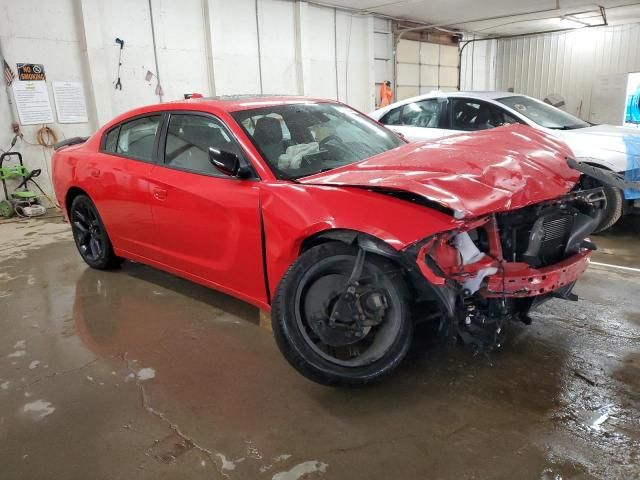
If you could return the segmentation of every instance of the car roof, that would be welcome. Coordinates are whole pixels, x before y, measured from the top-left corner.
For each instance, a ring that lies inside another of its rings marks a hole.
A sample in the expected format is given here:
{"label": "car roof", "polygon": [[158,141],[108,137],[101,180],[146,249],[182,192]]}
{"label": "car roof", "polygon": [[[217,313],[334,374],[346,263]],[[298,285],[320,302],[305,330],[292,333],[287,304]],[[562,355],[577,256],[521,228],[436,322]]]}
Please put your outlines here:
{"label": "car roof", "polygon": [[521,94],[516,93],[512,92],[498,91],[459,91],[457,92],[450,92],[446,93],[447,96],[460,97],[469,97],[481,99],[487,99],[492,100],[512,96],[521,96]]}
{"label": "car roof", "polygon": [[137,116],[172,110],[186,110],[218,112],[223,112],[227,113],[264,107],[311,103],[324,103],[341,104],[336,100],[299,96],[273,95],[233,95],[204,98],[200,97],[141,106],[122,113],[103,125],[100,129],[108,129],[117,124]]}
{"label": "car roof", "polygon": [[334,100],[300,96],[277,95],[255,94],[248,94],[246,95],[235,95],[195,98],[170,102],[172,106],[179,106],[182,104],[190,105],[197,104],[211,106],[229,112],[265,107],[281,105],[309,103],[339,103]]}
{"label": "car roof", "polygon": [[450,97],[456,97],[473,98],[483,100],[495,100],[506,97],[517,96],[525,96],[525,95],[518,93],[503,91],[449,91],[451,92],[433,90],[435,91],[401,100],[376,110],[370,114],[375,118],[379,118],[393,108],[429,98]]}
{"label": "car roof", "polygon": [[433,91],[431,92],[404,100],[401,102],[405,102],[408,100],[443,97],[459,97],[474,98],[488,100],[493,100],[506,97],[515,96],[525,96],[525,95],[517,93],[505,91],[453,91],[449,92],[441,91]]}
{"label": "car roof", "polygon": [[526,96],[518,93],[503,91],[449,91],[451,92],[434,90],[428,93],[404,99],[384,107],[386,109],[395,106],[430,98],[447,97],[459,97],[474,98],[488,100],[493,100],[513,96]]}

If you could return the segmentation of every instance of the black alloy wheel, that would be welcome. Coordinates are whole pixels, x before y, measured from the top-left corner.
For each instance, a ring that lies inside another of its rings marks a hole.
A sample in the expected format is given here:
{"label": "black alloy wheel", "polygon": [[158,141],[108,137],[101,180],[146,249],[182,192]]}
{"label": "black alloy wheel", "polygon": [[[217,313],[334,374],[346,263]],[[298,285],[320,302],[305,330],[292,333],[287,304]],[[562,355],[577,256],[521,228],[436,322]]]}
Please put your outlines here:
{"label": "black alloy wheel", "polygon": [[77,195],[73,201],[69,213],[69,217],[75,242],[81,256],[86,263],[93,268],[100,269],[108,269],[113,268],[121,264],[123,260],[114,254],[111,242],[101,219],[95,206],[89,197],[85,195]]}

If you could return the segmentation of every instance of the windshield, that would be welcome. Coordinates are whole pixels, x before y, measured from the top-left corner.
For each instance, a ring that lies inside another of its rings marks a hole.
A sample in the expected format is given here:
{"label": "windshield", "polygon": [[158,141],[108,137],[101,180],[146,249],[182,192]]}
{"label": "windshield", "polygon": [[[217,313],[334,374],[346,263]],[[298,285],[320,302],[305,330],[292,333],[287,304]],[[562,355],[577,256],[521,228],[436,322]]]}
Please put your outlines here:
{"label": "windshield", "polygon": [[574,116],[555,107],[529,97],[521,96],[512,96],[497,99],[497,101],[513,109],[542,127],[553,129],[566,130],[590,127],[590,124]]}
{"label": "windshield", "polygon": [[299,104],[270,106],[249,110],[235,112],[231,114],[252,139],[262,156],[279,178],[295,179],[357,162],[405,144],[400,138],[363,115],[345,106],[328,103],[305,103]]}

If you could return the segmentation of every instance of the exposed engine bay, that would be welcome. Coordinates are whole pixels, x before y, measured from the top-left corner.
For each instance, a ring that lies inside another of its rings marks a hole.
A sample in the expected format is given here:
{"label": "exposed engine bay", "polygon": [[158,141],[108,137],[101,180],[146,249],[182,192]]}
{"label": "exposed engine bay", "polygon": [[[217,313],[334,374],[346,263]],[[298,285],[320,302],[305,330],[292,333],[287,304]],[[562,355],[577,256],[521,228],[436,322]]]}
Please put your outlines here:
{"label": "exposed engine bay", "polygon": [[587,238],[597,227],[601,218],[604,193],[600,187],[596,189],[572,192],[560,198],[466,222],[461,229],[436,235],[422,242],[417,253],[418,264],[424,276],[432,283],[448,293],[455,306],[449,310],[452,314],[443,316],[441,330],[444,334],[457,336],[478,351],[486,351],[499,347],[504,340],[509,322],[514,319],[530,325],[531,320],[528,314],[532,307],[552,297],[577,300],[571,291],[576,280],[587,268],[590,254],[597,247]]}

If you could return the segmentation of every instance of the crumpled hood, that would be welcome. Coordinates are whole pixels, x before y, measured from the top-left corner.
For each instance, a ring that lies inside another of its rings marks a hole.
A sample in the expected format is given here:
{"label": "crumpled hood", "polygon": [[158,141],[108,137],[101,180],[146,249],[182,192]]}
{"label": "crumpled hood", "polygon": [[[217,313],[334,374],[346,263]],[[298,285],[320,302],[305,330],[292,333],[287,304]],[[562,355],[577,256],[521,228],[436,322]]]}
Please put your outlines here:
{"label": "crumpled hood", "polygon": [[566,164],[566,158],[573,155],[565,144],[548,134],[523,125],[511,125],[481,132],[451,136],[437,141],[409,144],[354,164],[300,179],[302,184],[345,186],[384,190],[409,192],[439,204],[454,211],[456,218],[473,217],[501,211],[510,210],[558,197],[570,191],[581,175]]}

